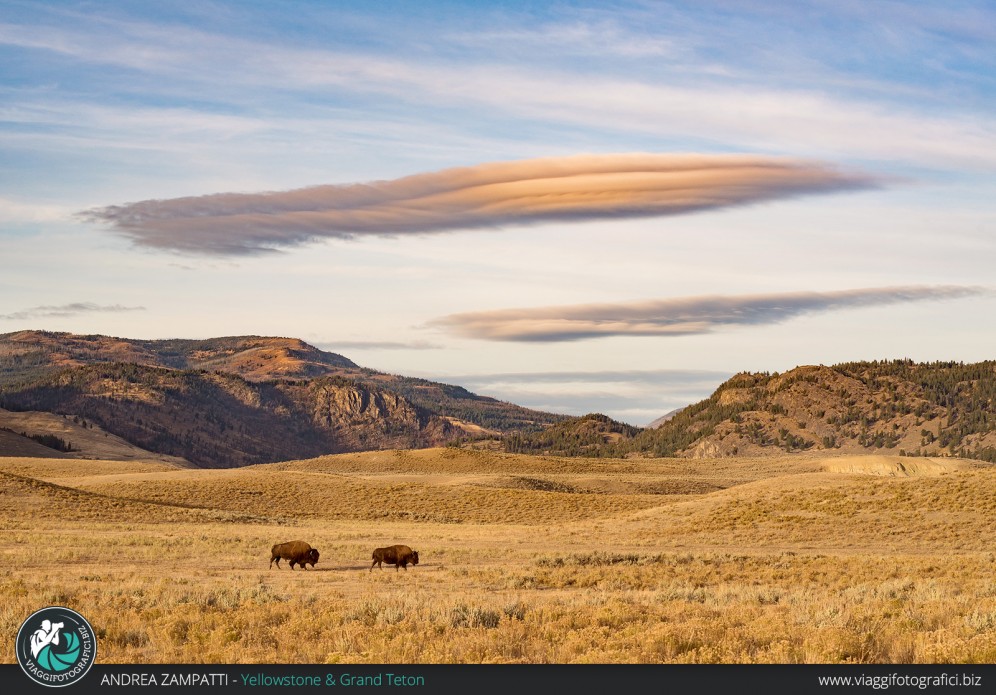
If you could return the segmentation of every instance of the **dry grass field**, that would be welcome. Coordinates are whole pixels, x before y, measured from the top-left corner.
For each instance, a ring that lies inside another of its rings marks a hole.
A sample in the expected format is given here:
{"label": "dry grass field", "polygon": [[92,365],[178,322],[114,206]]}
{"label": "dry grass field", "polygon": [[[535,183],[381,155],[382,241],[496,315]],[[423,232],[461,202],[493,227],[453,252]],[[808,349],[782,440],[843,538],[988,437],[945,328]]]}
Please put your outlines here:
{"label": "dry grass field", "polygon": [[[451,449],[353,454],[230,470],[185,470],[160,462],[0,458],[0,632],[12,639],[23,618],[44,605],[65,605],[80,611],[97,629],[101,662],[433,663],[438,662],[821,662],[996,662],[996,469],[969,461],[875,456],[828,459],[804,454],[776,458],[692,460],[660,459],[595,460],[533,457]],[[322,551],[315,571],[268,570],[270,545],[303,539]],[[421,564],[406,571],[368,570],[373,547],[403,542],[420,551]]]}

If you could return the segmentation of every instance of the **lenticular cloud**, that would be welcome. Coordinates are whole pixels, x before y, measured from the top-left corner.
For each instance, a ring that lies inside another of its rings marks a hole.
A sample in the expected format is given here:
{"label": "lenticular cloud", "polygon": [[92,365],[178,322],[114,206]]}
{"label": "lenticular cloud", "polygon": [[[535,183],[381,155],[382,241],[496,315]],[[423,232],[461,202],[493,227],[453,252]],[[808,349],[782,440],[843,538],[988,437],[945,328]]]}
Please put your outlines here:
{"label": "lenticular cloud", "polygon": [[499,341],[530,342],[559,342],[618,336],[647,336],[670,337],[710,333],[718,328],[779,323],[799,316],[837,310],[934,300],[949,300],[991,294],[989,289],[973,286],[901,286],[896,287],[864,288],[830,292],[799,292],[729,296],[723,295],[671,298],[612,304],[586,304],[494,310],[455,314],[435,319],[430,325],[446,329],[465,337]]}
{"label": "lenticular cloud", "polygon": [[819,162],[749,155],[657,154],[585,155],[482,164],[378,182],[319,186],[280,192],[227,193],[108,206],[80,213],[87,221],[104,223],[143,246],[186,252],[222,255],[252,254],[324,238],[426,234],[556,221],[677,215],[803,195],[873,187],[878,182],[866,175],[842,172]]}

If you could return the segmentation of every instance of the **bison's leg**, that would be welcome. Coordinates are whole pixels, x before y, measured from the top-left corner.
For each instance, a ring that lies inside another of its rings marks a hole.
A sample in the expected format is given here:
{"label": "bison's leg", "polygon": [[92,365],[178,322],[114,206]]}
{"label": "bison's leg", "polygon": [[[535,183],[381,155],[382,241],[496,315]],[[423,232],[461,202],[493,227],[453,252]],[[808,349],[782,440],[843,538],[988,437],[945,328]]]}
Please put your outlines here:
{"label": "bison's leg", "polygon": [[[280,564],[280,560],[283,559],[279,556],[275,558],[276,565],[278,570],[281,569]],[[275,560],[271,559],[271,568],[274,561]]]}

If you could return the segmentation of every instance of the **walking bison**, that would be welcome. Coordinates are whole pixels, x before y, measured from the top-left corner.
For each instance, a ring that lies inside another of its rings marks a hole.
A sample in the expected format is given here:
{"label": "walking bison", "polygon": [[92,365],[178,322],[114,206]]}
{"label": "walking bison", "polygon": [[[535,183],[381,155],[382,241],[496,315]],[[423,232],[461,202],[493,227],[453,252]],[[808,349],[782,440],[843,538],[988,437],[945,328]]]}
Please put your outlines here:
{"label": "walking bison", "polygon": [[396,566],[396,572],[401,567],[407,568],[407,564],[418,565],[419,563],[418,551],[413,551],[408,545],[395,545],[387,547],[374,549],[372,556],[373,562],[370,569],[371,572],[375,565],[383,569],[381,562]]}
{"label": "walking bison", "polygon": [[271,550],[270,568],[276,561],[277,568],[280,569],[280,559],[288,560],[291,568],[293,571],[295,563],[307,570],[307,565],[311,564],[313,568],[319,559],[319,551],[303,541],[293,541],[274,545]]}

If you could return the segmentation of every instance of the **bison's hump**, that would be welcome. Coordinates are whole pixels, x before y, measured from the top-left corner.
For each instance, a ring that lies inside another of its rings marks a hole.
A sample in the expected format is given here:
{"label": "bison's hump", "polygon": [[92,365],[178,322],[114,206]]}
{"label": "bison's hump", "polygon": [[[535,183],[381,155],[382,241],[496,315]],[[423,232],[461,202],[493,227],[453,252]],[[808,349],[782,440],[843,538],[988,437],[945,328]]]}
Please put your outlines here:
{"label": "bison's hump", "polygon": [[312,548],[309,544],[303,541],[291,541],[274,545],[271,551],[274,556],[280,556],[287,559],[297,557],[303,557],[308,555]]}

